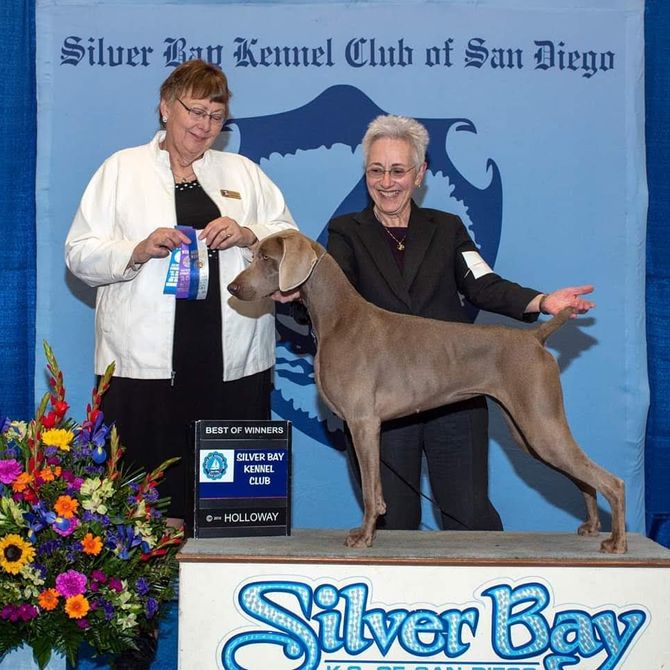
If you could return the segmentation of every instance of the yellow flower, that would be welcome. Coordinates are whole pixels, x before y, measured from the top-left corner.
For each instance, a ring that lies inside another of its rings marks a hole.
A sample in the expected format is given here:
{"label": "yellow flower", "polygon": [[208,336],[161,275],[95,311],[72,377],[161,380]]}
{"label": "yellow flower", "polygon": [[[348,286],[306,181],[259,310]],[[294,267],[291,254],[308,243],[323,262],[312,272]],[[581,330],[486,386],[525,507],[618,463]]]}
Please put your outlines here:
{"label": "yellow flower", "polygon": [[18,574],[22,568],[33,560],[35,555],[35,549],[18,535],[14,534],[9,534],[0,539],[0,565],[8,574]]}
{"label": "yellow flower", "polygon": [[57,447],[63,451],[70,451],[70,446],[74,438],[74,434],[72,431],[64,429],[48,429],[42,433],[41,440],[44,445]]}
{"label": "yellow flower", "polygon": [[90,608],[88,600],[81,594],[66,598],[65,609],[68,616],[73,619],[79,619],[85,616],[88,612]]}

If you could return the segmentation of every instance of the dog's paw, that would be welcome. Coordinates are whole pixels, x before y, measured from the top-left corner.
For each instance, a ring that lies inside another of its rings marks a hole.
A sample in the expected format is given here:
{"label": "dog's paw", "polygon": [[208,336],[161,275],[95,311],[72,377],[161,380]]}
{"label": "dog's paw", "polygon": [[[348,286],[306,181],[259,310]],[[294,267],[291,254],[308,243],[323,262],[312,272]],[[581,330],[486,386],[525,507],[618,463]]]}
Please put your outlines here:
{"label": "dog's paw", "polygon": [[607,553],[622,554],[627,552],[627,541],[625,537],[615,538],[613,535],[601,542],[600,552]]}
{"label": "dog's paw", "polygon": [[355,548],[360,548],[371,547],[374,539],[374,534],[366,533],[364,527],[359,527],[350,530],[346,539],[345,544],[347,546]]}
{"label": "dog's paw", "polygon": [[577,531],[580,536],[596,536],[599,534],[601,526],[599,521],[592,522],[588,521],[579,526]]}

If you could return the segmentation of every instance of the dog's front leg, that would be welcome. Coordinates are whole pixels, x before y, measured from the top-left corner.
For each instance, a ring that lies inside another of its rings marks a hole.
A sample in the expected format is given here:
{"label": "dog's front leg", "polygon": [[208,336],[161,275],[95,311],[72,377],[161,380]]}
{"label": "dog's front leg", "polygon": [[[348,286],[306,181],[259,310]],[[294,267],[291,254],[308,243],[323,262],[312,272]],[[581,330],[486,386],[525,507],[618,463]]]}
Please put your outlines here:
{"label": "dog's front leg", "polygon": [[360,527],[350,530],[346,542],[347,546],[355,547],[372,546],[376,530],[376,521],[378,517],[386,512],[380,477],[380,423],[378,419],[371,418],[348,422],[360,471],[362,493],[364,508],[364,516]]}

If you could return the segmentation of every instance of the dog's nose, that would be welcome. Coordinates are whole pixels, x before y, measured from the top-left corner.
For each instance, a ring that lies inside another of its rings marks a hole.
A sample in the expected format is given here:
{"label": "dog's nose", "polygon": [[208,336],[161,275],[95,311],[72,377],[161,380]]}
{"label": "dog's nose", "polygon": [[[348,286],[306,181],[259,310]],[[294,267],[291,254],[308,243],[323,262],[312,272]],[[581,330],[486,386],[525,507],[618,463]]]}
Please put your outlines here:
{"label": "dog's nose", "polygon": [[227,286],[227,290],[233,295],[237,295],[240,289],[239,285],[233,282]]}

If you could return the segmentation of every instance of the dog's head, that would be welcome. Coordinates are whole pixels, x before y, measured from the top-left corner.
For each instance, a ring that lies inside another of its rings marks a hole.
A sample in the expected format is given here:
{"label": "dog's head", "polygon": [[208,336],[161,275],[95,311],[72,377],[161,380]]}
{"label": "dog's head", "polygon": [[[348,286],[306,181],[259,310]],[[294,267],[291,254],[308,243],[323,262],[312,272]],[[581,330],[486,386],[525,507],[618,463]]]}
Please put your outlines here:
{"label": "dog's head", "polygon": [[277,291],[290,292],[300,287],[309,277],[318,260],[326,251],[317,243],[295,230],[286,230],[267,237],[256,246],[252,263],[227,286],[229,292],[241,300],[250,301],[268,297]]}

